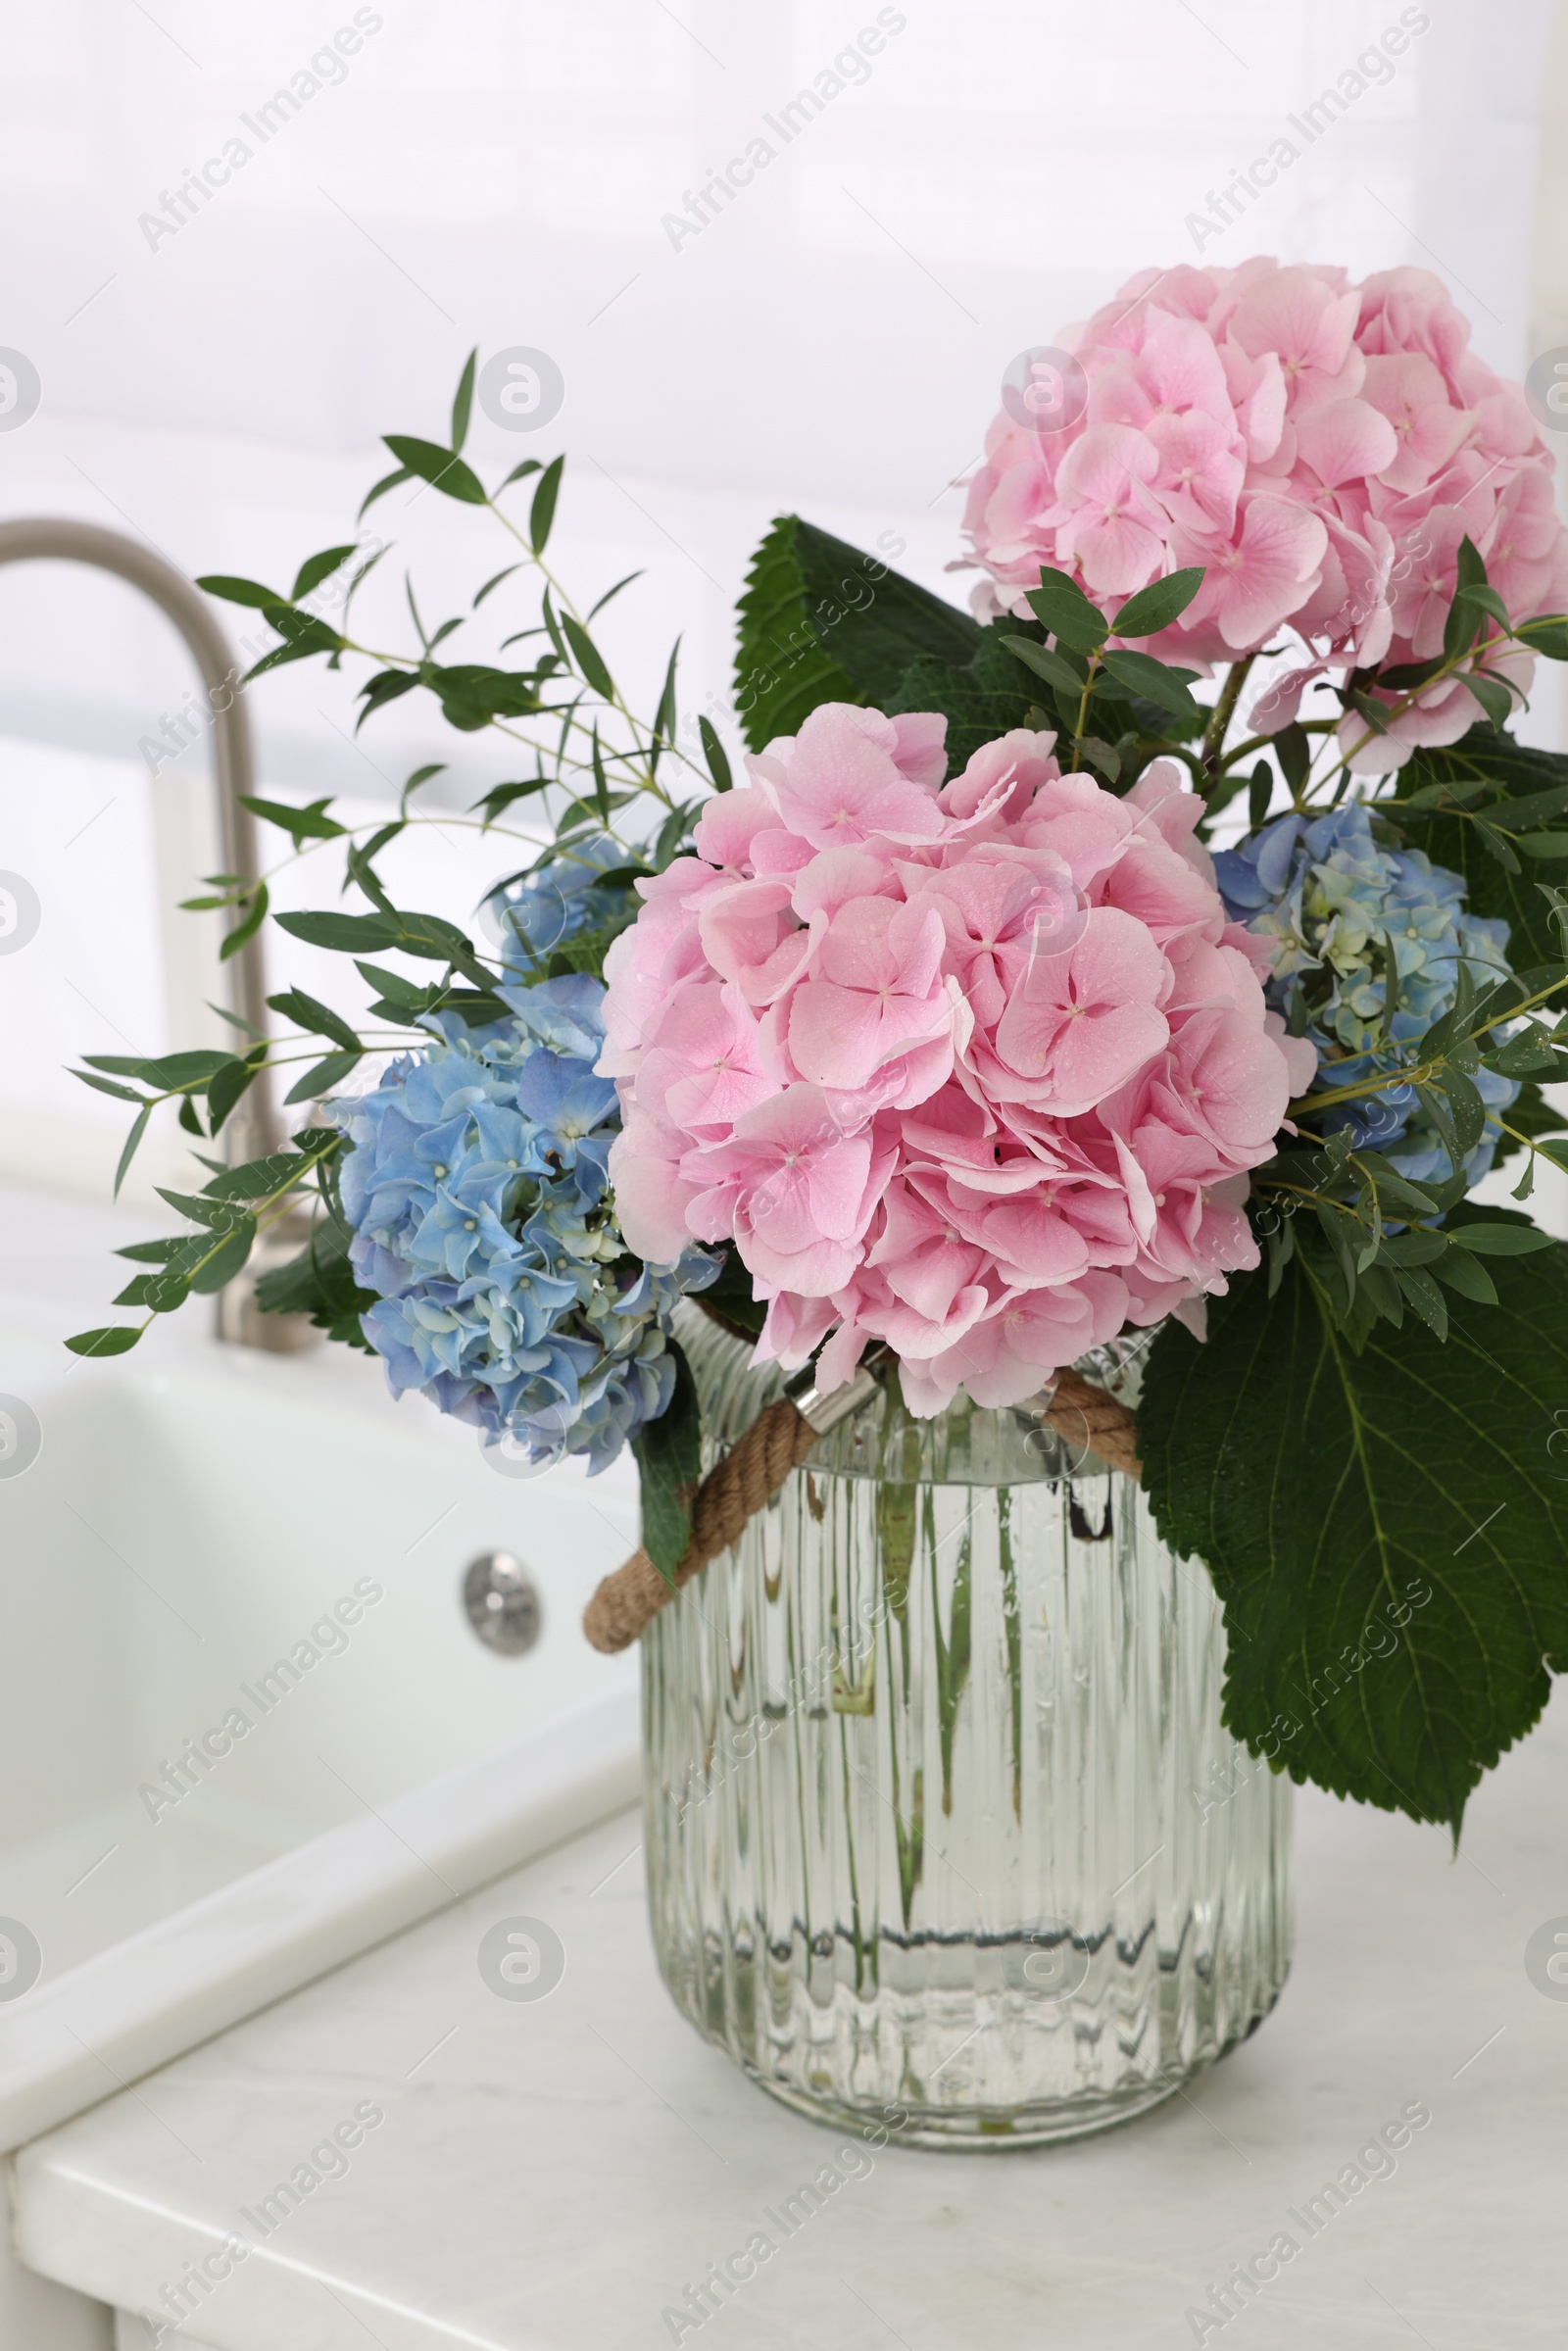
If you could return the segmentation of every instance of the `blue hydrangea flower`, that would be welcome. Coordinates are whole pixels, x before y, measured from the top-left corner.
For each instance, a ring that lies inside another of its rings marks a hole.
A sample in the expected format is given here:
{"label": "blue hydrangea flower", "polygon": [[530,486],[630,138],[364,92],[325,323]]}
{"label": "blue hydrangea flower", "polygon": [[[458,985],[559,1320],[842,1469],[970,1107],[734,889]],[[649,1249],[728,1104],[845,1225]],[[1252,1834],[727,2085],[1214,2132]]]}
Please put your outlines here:
{"label": "blue hydrangea flower", "polygon": [[606,833],[586,833],[547,853],[530,871],[499,887],[489,902],[503,931],[503,955],[507,954],[509,930],[527,954],[514,955],[518,969],[524,969],[581,933],[594,930],[618,917],[630,920],[640,903],[623,887],[605,887],[602,875],[632,862],[631,853]]}
{"label": "blue hydrangea flower", "polygon": [[[1461,964],[1478,986],[1506,973],[1507,923],[1467,911],[1462,878],[1416,851],[1383,847],[1374,836],[1368,807],[1355,801],[1312,819],[1293,811],[1215,857],[1216,878],[1230,915],[1272,944],[1275,964],[1264,993],[1277,1010],[1288,1011],[1297,999],[1321,1060],[1317,1086],[1335,1089],[1397,1069],[1401,1048],[1420,1038],[1453,1002]],[[1335,1105],[1323,1114],[1326,1127],[1352,1129],[1356,1145],[1376,1147],[1412,1179],[1442,1181],[1451,1172],[1447,1151],[1407,1084]],[[1504,1109],[1518,1096],[1518,1084],[1482,1069],[1473,1078],[1490,1111]],[[1466,1160],[1467,1179],[1475,1184],[1491,1166],[1500,1130],[1491,1119],[1482,1140]],[[1396,1006],[1385,1037],[1387,938],[1392,943],[1397,976]]]}
{"label": "blue hydrangea flower", "polygon": [[508,1437],[542,1468],[569,1454],[586,1454],[591,1474],[603,1468],[670,1402],[675,1374],[665,1336],[676,1298],[714,1279],[717,1261],[693,1248],[673,1266],[644,1265],[626,1252],[608,1193],[607,1152],[620,1122],[614,1085],[593,1073],[603,1041],[603,983],[584,974],[529,986],[500,986],[509,1018],[469,1029],[455,1011],[430,1017],[431,1045],[391,1063],[374,1092],[332,1105],[351,1147],[342,1163],[341,1203],[354,1235],[349,1255],[361,1284],[380,1295],[362,1319],[366,1336],[383,1358],[394,1394],[416,1389],[495,1439]]}

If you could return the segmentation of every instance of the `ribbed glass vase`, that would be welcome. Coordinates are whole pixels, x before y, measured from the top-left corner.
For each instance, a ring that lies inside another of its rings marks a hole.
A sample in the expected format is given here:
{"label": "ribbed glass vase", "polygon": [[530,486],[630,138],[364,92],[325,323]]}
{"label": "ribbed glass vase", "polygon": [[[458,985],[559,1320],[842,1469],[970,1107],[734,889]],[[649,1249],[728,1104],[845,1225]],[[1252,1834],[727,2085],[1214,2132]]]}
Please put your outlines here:
{"label": "ribbed glass vase", "polygon": [[[1040,1426],[1025,1410],[955,1406],[933,1422],[908,1416],[893,1384],[828,1437],[733,1549],[687,1586],[643,1636],[647,1852],[653,1934],[663,1978],[682,2012],[774,2095],[813,2117],[895,2130],[900,2143],[990,2149],[1078,2135],[1150,2108],[1256,2027],[1284,1984],[1292,1936],[1289,1783],[1234,1743],[1219,1724],[1225,1640],[1206,1572],[1163,1547],[1140,1490]],[[702,1396],[710,1462],[781,1389],[778,1370],[748,1371],[748,1348],[688,1305],[679,1327]],[[1129,1382],[1113,1350],[1082,1367],[1090,1377]]]}

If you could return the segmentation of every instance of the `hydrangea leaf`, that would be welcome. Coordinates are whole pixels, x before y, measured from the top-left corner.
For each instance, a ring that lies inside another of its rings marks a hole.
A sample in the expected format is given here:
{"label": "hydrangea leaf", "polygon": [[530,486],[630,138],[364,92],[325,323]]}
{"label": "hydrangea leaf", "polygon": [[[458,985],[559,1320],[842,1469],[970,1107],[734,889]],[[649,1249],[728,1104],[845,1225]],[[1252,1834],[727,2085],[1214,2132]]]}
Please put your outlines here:
{"label": "hydrangea leaf", "polygon": [[[1481,825],[1471,816],[1441,805],[1392,810],[1407,843],[1465,879],[1468,907],[1474,914],[1502,917],[1509,925],[1509,958],[1515,967],[1559,961],[1563,944],[1548,904],[1538,886],[1540,872],[1526,864],[1513,871],[1488,852]],[[1525,824],[1538,825],[1557,788],[1568,786],[1568,758],[1522,745],[1489,726],[1478,726],[1449,748],[1418,750],[1400,775],[1402,801],[1433,786],[1447,786],[1455,801],[1475,808],[1506,831],[1515,829],[1509,803],[1519,804]],[[1501,785],[1504,798],[1483,798],[1479,786]]]}
{"label": "hydrangea leaf", "polygon": [[1234,1279],[1226,1298],[1211,1300],[1206,1344],[1172,1323],[1152,1348],[1138,1419],[1146,1481],[1161,1532],[1177,1552],[1205,1560],[1224,1607],[1229,1647],[1223,1710],[1232,1733],[1299,1781],[1458,1830],[1469,1790],[1542,1713],[1552,1672],[1568,1669],[1568,1463],[1557,1411],[1568,1391],[1568,1248],[1556,1243],[1535,1254],[1488,1257],[1496,1305],[1451,1298],[1446,1344],[1412,1314],[1399,1332],[1378,1323],[1357,1355],[1337,1329],[1298,1252],[1271,1297],[1263,1274]]}
{"label": "hydrangea leaf", "polygon": [[809,711],[828,700],[887,707],[909,663],[926,655],[956,669],[968,664],[983,633],[972,616],[890,569],[879,558],[854,548],[795,516],[778,516],[755,556],[740,606],[735,697],[748,744],[755,751],[778,734],[794,734]]}
{"label": "hydrangea leaf", "polygon": [[1041,691],[1005,645],[1004,638],[1017,632],[1018,624],[1009,618],[982,631],[972,660],[960,668],[928,656],[911,663],[882,707],[891,714],[916,710],[938,710],[948,717],[949,773],[959,773],[976,751],[1010,730],[1024,726]]}
{"label": "hydrangea leaf", "polygon": [[295,1257],[260,1276],[256,1286],[257,1304],[265,1312],[302,1314],[333,1339],[372,1353],[360,1326],[360,1315],[376,1302],[376,1294],[358,1285],[347,1256],[351,1235],[333,1216],[325,1215],[316,1221],[305,1246]]}
{"label": "hydrangea leaf", "polygon": [[701,1417],[695,1382],[683,1350],[673,1339],[666,1343],[675,1367],[675,1387],[665,1413],[648,1423],[631,1445],[641,1472],[642,1540],[644,1548],[665,1581],[671,1583],[692,1532],[687,1503],[701,1474]]}

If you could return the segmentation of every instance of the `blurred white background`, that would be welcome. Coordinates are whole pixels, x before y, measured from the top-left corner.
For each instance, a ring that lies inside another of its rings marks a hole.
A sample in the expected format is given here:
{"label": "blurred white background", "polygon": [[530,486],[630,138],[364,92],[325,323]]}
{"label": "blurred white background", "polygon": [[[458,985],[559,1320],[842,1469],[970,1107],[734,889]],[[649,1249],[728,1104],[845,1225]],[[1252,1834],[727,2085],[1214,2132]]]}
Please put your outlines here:
{"label": "blurred white background", "polygon": [[[132,533],[190,572],[235,571],[285,585],[304,555],[351,536],[359,497],[388,465],[379,432],[441,435],[466,351],[542,350],[564,384],[559,415],[530,434],[476,412],[468,453],[489,478],[526,455],[569,454],[555,553],[585,601],[641,564],[603,637],[649,710],[672,634],[683,631],[684,708],[723,716],[733,607],[749,554],[773,514],[795,508],[858,543],[902,539],[901,566],[956,599],[957,480],[976,458],[1007,361],[1088,312],[1139,267],[1269,253],[1370,270],[1413,261],[1444,274],[1489,361],[1512,374],[1568,334],[1567,207],[1559,200],[1568,24],[1552,1],[1113,0],[1078,12],[1033,0],[598,0],[592,9],[498,0],[280,0],[244,11],[210,0],[6,0],[0,151],[7,227],[0,345],[37,370],[36,413],[0,412],[0,515],[70,514]],[[211,863],[205,738],[176,760],[155,756],[195,682],[173,632],[126,587],[62,564],[0,568],[0,867],[28,877],[43,907],[36,937],[0,962],[0,1172],[104,1193],[122,1135],[122,1108],[75,1086],[61,1065],[80,1051],[158,1051],[204,1035],[213,938],[172,905]],[[421,759],[449,759],[438,802],[458,812],[508,763],[402,702],[352,738],[354,684],[307,664],[259,683],[250,698],[266,792],[383,804]],[[405,490],[373,509],[366,527],[397,543],[358,614],[366,634],[406,644],[402,563],[438,618],[510,559],[492,519]],[[506,854],[454,822],[393,853],[386,870],[406,902],[466,918]],[[1199,245],[1191,219],[1296,117],[1301,156],[1246,217]],[[1298,119],[1401,20],[1406,52],[1308,146]],[[700,229],[679,220],[694,193],[760,138],[774,154]],[[343,1001],[344,964],[272,939],[272,975]],[[1562,715],[1548,677],[1524,731],[1560,746]],[[284,885],[284,904],[331,903],[308,865]],[[179,1161],[172,1132],[148,1155],[138,1191]]]}

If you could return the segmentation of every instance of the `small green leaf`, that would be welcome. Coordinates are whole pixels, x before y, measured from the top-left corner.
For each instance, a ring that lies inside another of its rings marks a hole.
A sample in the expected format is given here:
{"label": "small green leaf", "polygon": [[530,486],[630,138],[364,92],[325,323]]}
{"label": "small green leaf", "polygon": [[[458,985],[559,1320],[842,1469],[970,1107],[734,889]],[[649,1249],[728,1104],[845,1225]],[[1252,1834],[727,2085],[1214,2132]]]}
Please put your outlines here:
{"label": "small green leaf", "polygon": [[360,1052],[360,1039],[341,1016],[299,988],[268,998],[269,1005],[307,1032],[325,1036],[347,1051]]}
{"label": "small green leaf", "polygon": [[1536,652],[1555,661],[1568,661],[1568,615],[1541,615],[1518,625],[1513,631],[1516,638]]}
{"label": "small green leaf", "polygon": [[1449,1250],[1433,1268],[1436,1279],[1474,1302],[1488,1305],[1498,1303],[1495,1286],[1482,1264],[1462,1251]]}
{"label": "small green leaf", "polygon": [[1449,1157],[1451,1169],[1455,1175],[1462,1173],[1463,1162],[1473,1144],[1461,1143],[1447,1097],[1431,1086],[1417,1085],[1414,1090],[1432,1124],[1436,1127]]}
{"label": "small green leaf", "polygon": [[1183,675],[1152,657],[1129,651],[1114,650],[1104,655],[1104,667],[1121,685],[1190,726],[1203,722],[1203,712],[1189,691]]}
{"label": "small green leaf", "polygon": [[356,967],[368,983],[384,997],[414,1011],[428,1009],[429,990],[387,968],[357,959]]}
{"label": "small green leaf", "polygon": [[1266,820],[1274,787],[1273,771],[1266,760],[1260,759],[1254,765],[1249,785],[1249,831],[1256,833]]}
{"label": "small green leaf", "polygon": [[334,654],[341,651],[341,646],[328,628],[323,628],[318,642],[310,645],[302,638],[290,644],[275,644],[271,652],[261,657],[261,661],[253,661],[241,682],[248,686],[254,677],[266,677],[267,670],[280,670],[291,661],[311,661],[316,654]]}
{"label": "small green leaf", "polygon": [[596,810],[601,824],[608,829],[612,812],[610,791],[604,766],[597,725],[592,729],[591,744],[591,760],[596,790]]}
{"label": "small green leaf", "polygon": [[1466,1154],[1481,1142],[1486,1122],[1486,1105],[1472,1080],[1462,1071],[1450,1064],[1436,1074],[1432,1083],[1447,1097],[1461,1154]]}
{"label": "small green leaf", "polygon": [[561,617],[562,628],[568,642],[579,672],[593,690],[608,702],[612,700],[614,689],[610,672],[587,631],[571,615],[563,613]]}
{"label": "small green leaf", "polygon": [[1399,1268],[1428,1263],[1446,1254],[1450,1237],[1444,1232],[1425,1227],[1420,1227],[1383,1240],[1379,1252],[1380,1260]]}
{"label": "small green leaf", "polygon": [[532,552],[537,557],[543,554],[550,536],[564,462],[564,455],[552,461],[542,473],[531,503],[529,522],[529,536]]}
{"label": "small green leaf", "polygon": [[1467,533],[1462,537],[1456,558],[1457,590],[1486,586],[1488,576],[1484,559]]}
{"label": "small green leaf", "polygon": [[212,1134],[218,1134],[237,1103],[258,1076],[267,1056],[267,1049],[264,1044],[242,1058],[236,1057],[213,1077],[208,1086],[207,1102]]}
{"label": "small green leaf", "polygon": [[399,818],[380,828],[364,846],[351,845],[347,852],[344,890],[351,879],[379,910],[391,916],[397,911],[374,871],[372,860],[388,843],[407,829],[407,819]]}
{"label": "small green leaf", "polygon": [[[149,1102],[143,1105],[133,1123],[119,1160],[114,1181],[113,1193],[117,1197],[145,1131],[153,1104]],[[131,1339],[126,1345],[135,1343]]]}
{"label": "small green leaf", "polygon": [[1299,721],[1294,721],[1273,738],[1273,746],[1286,781],[1294,793],[1299,794],[1307,781],[1311,765],[1312,754],[1310,739]]}
{"label": "small green leaf", "polygon": [[551,786],[555,778],[541,774],[530,779],[504,783],[494,787],[471,806],[485,810],[485,825],[490,825],[510,806],[517,800],[533,796]]}
{"label": "small green leaf", "polygon": [[292,589],[290,601],[297,604],[339,568],[358,550],[353,543],[326,550],[309,559],[301,565]]}
{"label": "small green leaf", "polygon": [[1467,534],[1461,542],[1456,561],[1456,593],[1446,619],[1443,647],[1444,660],[1451,661],[1468,649],[1481,629],[1480,615],[1475,603],[1463,592],[1485,588],[1487,584],[1485,563]]}
{"label": "small green leaf", "polygon": [[524,566],[519,563],[510,564],[487,580],[475,595],[470,609],[476,611],[494,589]]}
{"label": "small green leaf", "polygon": [[275,1198],[298,1182],[323,1159],[335,1155],[342,1148],[342,1138],[331,1130],[320,1130],[311,1151],[277,1151],[218,1174],[204,1190],[204,1196],[218,1200],[257,1200]]}
{"label": "small green leaf", "polygon": [[699,732],[706,762],[716,792],[723,793],[732,789],[733,780],[729,761],[723,746],[715,730],[706,715],[700,715],[698,720]]}
{"label": "small green leaf", "polygon": [[1008,635],[1001,640],[1009,653],[1046,681],[1076,700],[1081,697],[1085,681],[1058,653],[1026,637]]}
{"label": "small green leaf", "polygon": [[1134,593],[1116,613],[1112,625],[1118,638],[1152,636],[1171,624],[1195,598],[1205,574],[1202,565],[1181,568]]}
{"label": "small green leaf", "polygon": [[654,722],[653,736],[650,748],[650,772],[656,774],[662,752],[673,743],[677,724],[676,676],[681,638],[677,637],[670,653],[662,688]]}
{"label": "small green leaf", "polygon": [[1519,836],[1514,843],[1515,847],[1529,856],[1544,860],[1556,859],[1568,857],[1568,832],[1540,831]]}
{"label": "small green leaf", "polygon": [[1401,1177],[1373,1153],[1368,1151],[1356,1153],[1355,1164],[1373,1173],[1383,1213],[1406,1210],[1423,1217],[1438,1213],[1439,1202],[1426,1189]]}
{"label": "small green leaf", "polygon": [[83,1055],[90,1066],[120,1075],[133,1076],[166,1092],[207,1079],[225,1063],[229,1056],[224,1051],[197,1050],[153,1058],[100,1054]]}
{"label": "small green leaf", "polygon": [[215,1231],[224,1232],[233,1231],[246,1212],[231,1201],[205,1191],[199,1196],[185,1195],[165,1187],[157,1186],[158,1195],[180,1214]]}
{"label": "small green leaf", "polygon": [[645,574],[640,569],[623,577],[597,599],[589,611],[587,617],[590,621],[617,595],[628,585]]}
{"label": "small green leaf", "polygon": [[1477,701],[1494,727],[1505,727],[1514,709],[1514,694],[1512,689],[1500,679],[1480,671],[1469,671],[1458,680]]}
{"label": "small green leaf", "polygon": [[418,767],[410,774],[403,788],[400,804],[406,808],[408,802],[414,794],[436,775],[446,771],[447,762],[429,762]]}
{"label": "small green leaf", "polygon": [[125,1353],[137,1344],[145,1326],[111,1326],[90,1331],[66,1339],[65,1346],[78,1356],[93,1358],[110,1357]]}
{"label": "small green leaf", "polygon": [[369,507],[394,488],[415,477],[412,467],[401,465],[398,469],[383,477],[374,484],[362,503],[357,519],[361,519]]}
{"label": "small green leaf", "polygon": [[384,949],[395,944],[391,926],[384,915],[355,915],[329,911],[280,913],[277,918],[278,927],[308,944],[339,952],[353,952],[358,949]]}
{"label": "small green leaf", "polygon": [[271,802],[247,795],[241,795],[242,805],[267,821],[291,834],[297,847],[306,838],[329,839],[342,836],[348,828],[323,813],[330,804],[330,799],[323,799],[300,808]]}
{"label": "small green leaf", "polygon": [[364,1056],[358,1048],[352,1052],[340,1052],[326,1056],[307,1070],[295,1083],[284,1097],[285,1105],[304,1101],[320,1099],[330,1094],[357,1065]]}
{"label": "small green leaf", "polygon": [[1042,625],[1062,644],[1084,653],[1099,649],[1110,632],[1112,624],[1077,584],[1061,571],[1047,567],[1042,570],[1041,587],[1026,592],[1026,601]]}
{"label": "small green leaf", "polygon": [[385,445],[408,470],[448,496],[461,502],[481,505],[486,503],[486,495],[477,477],[464,460],[438,445],[413,436],[384,435]]}
{"label": "small green leaf", "polygon": [[199,1295],[212,1295],[224,1287],[242,1271],[248,1259],[255,1237],[256,1228],[254,1219],[247,1215],[214,1246],[209,1245],[202,1252],[204,1261],[193,1266],[189,1276],[189,1288]]}
{"label": "small green leaf", "polygon": [[268,885],[264,882],[257,882],[248,910],[238,924],[229,930],[220,946],[220,958],[225,960],[236,955],[259,930],[268,912],[270,903]]}
{"label": "small green leaf", "polygon": [[1555,1246],[1551,1236],[1533,1227],[1512,1222],[1497,1222],[1475,1220],[1456,1227],[1449,1236],[1456,1246],[1482,1255],[1524,1255],[1550,1249]]}
{"label": "small green leaf", "polygon": [[1396,1270],[1396,1278],[1403,1295],[1440,1342],[1446,1340],[1448,1328],[1448,1309],[1442,1292],[1432,1275],[1422,1267]]}
{"label": "small green leaf", "polygon": [[1473,828],[1490,857],[1509,874],[1520,874],[1523,869],[1511,844],[1494,826],[1476,814],[1473,818]]}
{"label": "small green leaf", "polygon": [[356,734],[373,712],[416,687],[420,682],[416,671],[388,668],[378,672],[357,691],[364,705],[355,725]]}
{"label": "small green leaf", "polygon": [[1498,593],[1487,584],[1459,588],[1457,592],[1458,599],[1491,616],[1497,622],[1505,635],[1512,635],[1512,625],[1506,606]]}
{"label": "small green leaf", "polygon": [[1087,735],[1079,739],[1077,747],[1080,757],[1096,768],[1113,786],[1120,781],[1122,770],[1121,756],[1114,747],[1097,736]]}
{"label": "small green leaf", "polygon": [[1499,1075],[1521,1078],[1547,1072],[1557,1074],[1559,1056],[1557,1051],[1539,1027],[1534,1026],[1483,1056],[1485,1066]]}
{"label": "small green leaf", "polygon": [[107,1095],[142,1106],[145,1098],[130,1088],[89,1070],[74,1070],[69,1073],[90,1087]]}
{"label": "small green leaf", "polygon": [[498,486],[498,493],[517,481],[526,478],[541,469],[541,462],[530,457],[516,465]]}
{"label": "small green leaf", "polygon": [[446,721],[460,731],[474,732],[491,725],[496,719],[527,715],[541,710],[538,671],[510,671],[483,664],[458,664],[446,666],[427,661],[420,663],[419,680],[438,695]]}
{"label": "small green leaf", "polygon": [[287,647],[300,649],[309,653],[342,650],[343,639],[322,619],[285,603],[268,608],[264,615],[268,622],[286,642]]}
{"label": "small green leaf", "polygon": [[224,600],[259,609],[286,604],[286,600],[276,592],[245,579],[227,575],[205,575],[198,577],[195,584],[209,594]]}
{"label": "small green leaf", "polygon": [[451,426],[451,446],[454,453],[461,451],[466,440],[469,423],[477,359],[477,347],[469,353],[464,367],[454,400]]}

